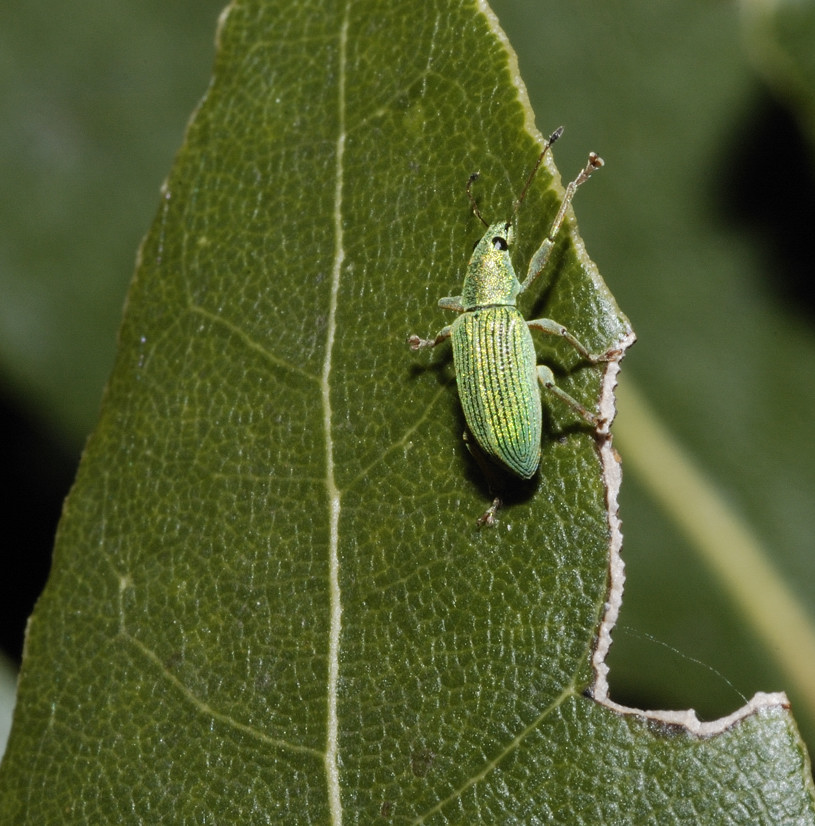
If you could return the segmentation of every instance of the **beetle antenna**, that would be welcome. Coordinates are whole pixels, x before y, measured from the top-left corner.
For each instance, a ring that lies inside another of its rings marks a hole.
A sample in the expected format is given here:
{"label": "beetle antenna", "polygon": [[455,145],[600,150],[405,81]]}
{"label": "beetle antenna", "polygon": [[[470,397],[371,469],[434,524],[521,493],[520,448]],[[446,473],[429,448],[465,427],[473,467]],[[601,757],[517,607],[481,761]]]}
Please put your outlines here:
{"label": "beetle antenna", "polygon": [[558,140],[563,132],[564,128],[562,125],[552,133],[546,141],[544,147],[537,160],[522,190],[520,195],[515,203],[513,211],[513,218],[517,213],[519,208],[524,199],[531,184],[537,172],[543,161],[546,154],[554,142]]}
{"label": "beetle antenna", "polygon": [[470,175],[466,188],[466,192],[470,202],[473,212],[484,225],[488,227],[489,225],[487,221],[483,217],[471,192],[471,187],[474,181],[478,179],[480,173],[475,172]]}

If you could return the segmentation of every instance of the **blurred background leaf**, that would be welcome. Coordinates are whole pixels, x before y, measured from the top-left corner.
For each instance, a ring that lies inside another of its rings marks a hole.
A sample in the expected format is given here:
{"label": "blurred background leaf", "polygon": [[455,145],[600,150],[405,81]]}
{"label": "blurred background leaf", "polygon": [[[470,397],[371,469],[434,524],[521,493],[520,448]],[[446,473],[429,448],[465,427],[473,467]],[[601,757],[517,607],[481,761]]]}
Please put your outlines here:
{"label": "blurred background leaf", "polygon": [[[630,374],[675,435],[755,533],[794,592],[814,614],[812,548],[815,478],[810,421],[814,400],[811,261],[806,248],[813,200],[811,83],[790,81],[791,75],[811,79],[811,15],[809,4],[779,4],[769,17],[728,5],[613,2],[604,4],[502,1],[494,7],[512,42],[542,130],[565,123],[569,137],[558,145],[558,165],[566,176],[581,165],[587,148],[602,153],[610,167],[580,196],[581,225],[593,257],[636,328],[641,342],[627,359],[623,380]],[[93,426],[102,387],[112,362],[117,324],[136,245],[155,209],[156,193],[189,115],[209,76],[213,23],[221,4],[42,3],[16,4],[0,33],[4,122],[2,219],[6,230],[0,250],[0,347],[9,447],[24,445],[18,465],[7,464],[9,523],[29,500],[34,514],[7,531],[10,551],[24,546],[25,537],[48,536],[57,509],[39,501],[62,456],[62,497],[83,439]],[[706,719],[729,711],[755,690],[790,689],[771,656],[730,609],[726,597],[633,473],[626,474],[621,500],[628,579],[622,618],[611,660],[615,698],[647,707],[696,707]],[[35,564],[33,549],[19,561],[6,554],[12,573],[3,579],[18,593]],[[814,714],[790,691],[797,717],[812,743]],[[21,619],[3,621],[12,653],[19,644]],[[650,642],[650,635],[704,666]],[[33,463],[39,472],[28,488],[22,485]],[[783,56],[783,72],[764,49]]]}

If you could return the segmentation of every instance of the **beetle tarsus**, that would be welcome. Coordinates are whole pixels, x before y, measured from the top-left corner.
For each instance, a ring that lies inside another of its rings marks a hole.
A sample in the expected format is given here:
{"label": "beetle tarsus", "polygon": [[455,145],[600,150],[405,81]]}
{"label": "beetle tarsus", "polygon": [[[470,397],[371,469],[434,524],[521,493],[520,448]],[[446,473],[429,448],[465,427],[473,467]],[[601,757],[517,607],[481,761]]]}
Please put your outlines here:
{"label": "beetle tarsus", "polygon": [[623,349],[618,347],[613,347],[600,354],[590,354],[589,359],[590,363],[596,363],[613,362],[619,360],[623,353]]}
{"label": "beetle tarsus", "polygon": [[496,512],[502,507],[503,503],[500,498],[496,497],[489,508],[477,520],[477,524],[479,528],[485,526],[490,527],[495,525],[496,521]]}

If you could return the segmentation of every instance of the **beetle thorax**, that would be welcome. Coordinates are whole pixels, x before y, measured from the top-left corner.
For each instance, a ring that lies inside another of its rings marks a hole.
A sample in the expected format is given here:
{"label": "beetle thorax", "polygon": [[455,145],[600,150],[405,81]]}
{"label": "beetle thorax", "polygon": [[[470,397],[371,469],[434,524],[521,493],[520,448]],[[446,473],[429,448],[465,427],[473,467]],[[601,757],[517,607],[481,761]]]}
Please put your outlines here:
{"label": "beetle thorax", "polygon": [[500,222],[490,226],[476,246],[468,264],[462,291],[462,303],[465,309],[490,305],[515,305],[520,286],[512,265],[508,248],[512,242],[512,225],[508,222]]}

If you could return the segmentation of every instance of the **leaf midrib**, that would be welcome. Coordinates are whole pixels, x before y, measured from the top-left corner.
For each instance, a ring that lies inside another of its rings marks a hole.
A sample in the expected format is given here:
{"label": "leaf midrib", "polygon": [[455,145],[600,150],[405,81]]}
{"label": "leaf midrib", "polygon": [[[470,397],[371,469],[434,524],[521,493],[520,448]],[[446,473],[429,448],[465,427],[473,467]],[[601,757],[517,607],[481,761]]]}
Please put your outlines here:
{"label": "leaf midrib", "polygon": [[347,61],[347,40],[349,11],[346,3],[339,35],[338,72],[338,126],[334,190],[334,226],[335,246],[331,274],[330,302],[326,334],[325,358],[321,378],[321,392],[326,459],[326,489],[329,508],[329,613],[330,619],[328,645],[326,744],[324,758],[331,823],[339,826],[342,822],[342,805],[339,780],[338,759],[338,699],[339,657],[342,605],[339,581],[339,521],[341,509],[341,496],[335,480],[332,429],[332,411],[330,395],[330,380],[335,339],[337,307],[342,265],[345,258],[342,215],[344,174],[343,166],[345,142],[345,92]]}

